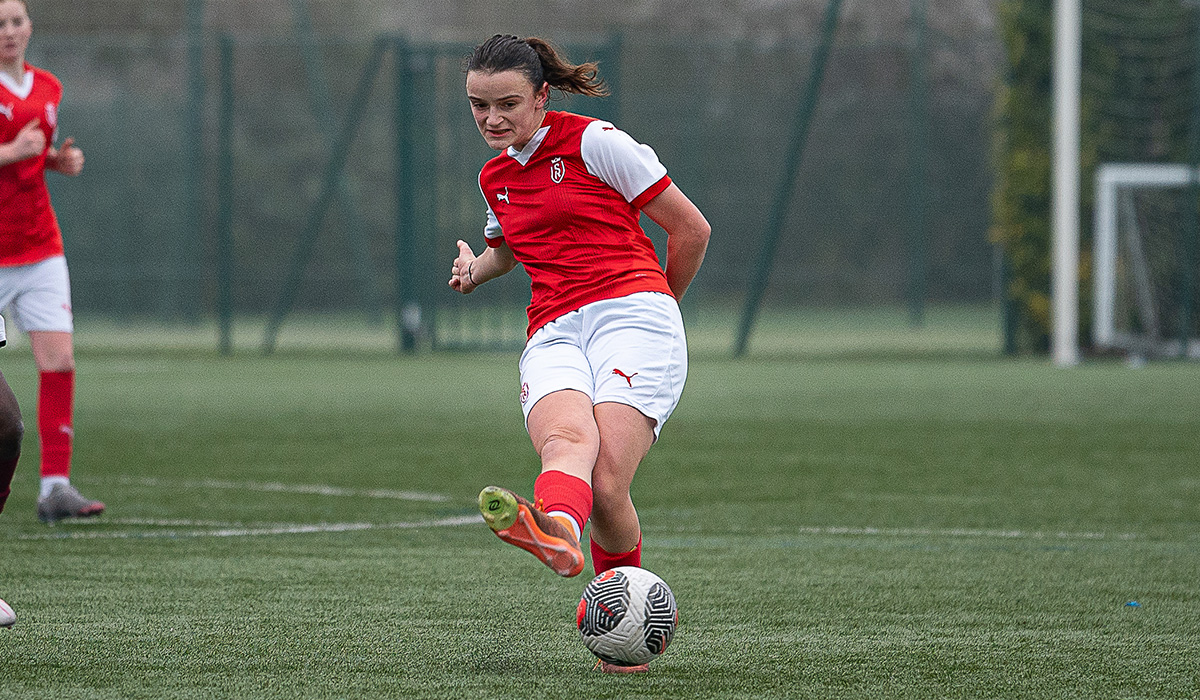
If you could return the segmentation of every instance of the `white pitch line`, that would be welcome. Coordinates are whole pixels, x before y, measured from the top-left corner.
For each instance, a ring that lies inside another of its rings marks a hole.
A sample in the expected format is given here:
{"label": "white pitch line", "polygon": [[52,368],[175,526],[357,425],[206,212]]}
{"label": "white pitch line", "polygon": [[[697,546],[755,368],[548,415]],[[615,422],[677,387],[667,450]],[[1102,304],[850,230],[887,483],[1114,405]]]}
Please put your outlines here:
{"label": "white pitch line", "polygon": [[[66,519],[55,524],[59,527],[78,528],[93,528],[111,525],[165,527],[204,527],[213,528],[244,527],[246,523],[238,521],[225,521],[186,519],[119,518],[102,517],[104,518]],[[277,523],[261,523],[260,527],[273,526]]]}
{"label": "white pitch line", "polygon": [[[746,536],[758,537],[767,540],[799,535],[856,537],[930,537],[976,539],[1058,540],[1127,541],[1138,539],[1142,536],[1135,533],[1076,532],[1062,531],[1050,532],[1013,529],[953,528],[936,529],[930,528],[899,528],[828,526],[799,526],[794,528],[768,527],[751,533],[743,530],[723,533],[712,533],[696,536],[715,538]],[[690,530],[672,528],[663,532],[682,533],[694,533]]]}
{"label": "white pitch line", "polygon": [[439,494],[401,490],[379,489],[354,489],[323,485],[288,484],[275,482],[242,482],[215,480],[180,481],[150,478],[126,478],[119,481],[123,483],[154,487],[177,488],[196,488],[261,491],[265,492],[357,497],[439,503],[450,501],[449,497]]}
{"label": "white pitch line", "polygon": [[[173,539],[218,537],[240,537],[332,533],[394,529],[412,529],[442,527],[452,527],[473,524],[483,521],[480,515],[469,515],[444,518],[426,521],[385,523],[362,523],[281,524],[275,525],[234,527],[220,526],[209,529],[137,531],[109,532],[84,531],[15,536],[11,539],[24,540],[99,539],[137,539],[168,538]],[[167,522],[177,523],[186,521],[143,521],[144,524]],[[202,522],[197,521],[195,525],[203,527]]]}
{"label": "white pitch line", "polygon": [[959,538],[1010,539],[1085,540],[1102,540],[1106,539],[1129,540],[1138,538],[1136,533],[1068,532],[1064,531],[1052,532],[994,529],[953,528],[947,529],[850,527],[822,527],[808,526],[785,531],[778,531],[772,534],[785,534],[792,533],[817,535],[870,536],[931,536]]}

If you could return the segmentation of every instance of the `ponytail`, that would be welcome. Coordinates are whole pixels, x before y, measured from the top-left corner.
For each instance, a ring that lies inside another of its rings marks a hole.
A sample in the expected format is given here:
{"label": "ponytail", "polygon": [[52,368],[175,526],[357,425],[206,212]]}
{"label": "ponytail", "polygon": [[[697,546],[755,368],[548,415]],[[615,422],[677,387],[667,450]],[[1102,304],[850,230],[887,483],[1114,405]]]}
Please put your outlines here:
{"label": "ponytail", "polygon": [[598,63],[592,62],[574,65],[566,61],[551,44],[537,37],[530,37],[524,41],[536,52],[541,64],[545,81],[553,88],[565,93],[579,94],[591,97],[606,97],[609,93],[606,83],[598,75]]}
{"label": "ponytail", "polygon": [[577,94],[593,97],[601,97],[610,94],[607,85],[598,75],[598,63],[591,62],[575,65],[570,63],[547,41],[534,37],[522,40],[515,36],[497,34],[487,41],[479,45],[465,61],[465,72],[479,71],[492,73],[510,70],[517,70],[524,74],[537,91],[544,82],[558,92]]}

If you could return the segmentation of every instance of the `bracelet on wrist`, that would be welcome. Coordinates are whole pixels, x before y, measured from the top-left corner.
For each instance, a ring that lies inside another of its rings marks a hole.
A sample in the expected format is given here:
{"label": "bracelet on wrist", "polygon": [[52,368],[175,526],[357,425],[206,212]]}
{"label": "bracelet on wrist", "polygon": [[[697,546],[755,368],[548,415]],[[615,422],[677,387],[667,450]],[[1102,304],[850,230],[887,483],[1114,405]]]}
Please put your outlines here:
{"label": "bracelet on wrist", "polygon": [[478,286],[478,284],[474,281],[472,273],[473,260],[468,266],[467,276],[472,285]]}

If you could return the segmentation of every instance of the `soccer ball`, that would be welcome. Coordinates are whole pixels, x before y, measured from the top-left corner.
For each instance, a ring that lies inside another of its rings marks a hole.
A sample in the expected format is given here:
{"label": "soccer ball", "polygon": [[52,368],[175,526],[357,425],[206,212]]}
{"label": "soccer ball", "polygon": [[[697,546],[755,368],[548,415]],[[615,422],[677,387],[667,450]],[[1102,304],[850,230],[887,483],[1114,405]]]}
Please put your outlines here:
{"label": "soccer ball", "polygon": [[592,580],[585,589],[577,608],[577,625],[584,644],[591,652],[604,661],[615,665],[630,666],[645,664],[661,655],[672,640],[678,621],[677,605],[671,589],[659,576],[643,568],[624,566],[606,571]]}

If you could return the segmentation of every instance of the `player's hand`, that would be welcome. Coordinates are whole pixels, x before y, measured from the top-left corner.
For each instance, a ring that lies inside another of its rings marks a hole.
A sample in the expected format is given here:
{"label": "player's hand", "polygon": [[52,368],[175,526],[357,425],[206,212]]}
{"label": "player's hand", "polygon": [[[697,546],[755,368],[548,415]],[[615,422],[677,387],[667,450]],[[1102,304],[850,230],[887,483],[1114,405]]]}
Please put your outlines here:
{"label": "player's hand", "polygon": [[[457,240],[458,255],[453,262],[449,284],[451,288],[463,294],[470,294],[478,285],[471,280],[473,274],[471,265],[477,258],[467,243],[461,240]],[[479,279],[476,275],[475,279]]]}
{"label": "player's hand", "polygon": [[83,171],[84,157],[82,150],[74,146],[74,141],[72,137],[68,137],[58,149],[51,148],[47,155],[48,167],[70,176],[77,176]]}
{"label": "player's hand", "polygon": [[8,144],[13,156],[13,162],[23,160],[40,155],[46,149],[46,137],[40,126],[40,119],[35,118],[20,129],[13,141]]}

